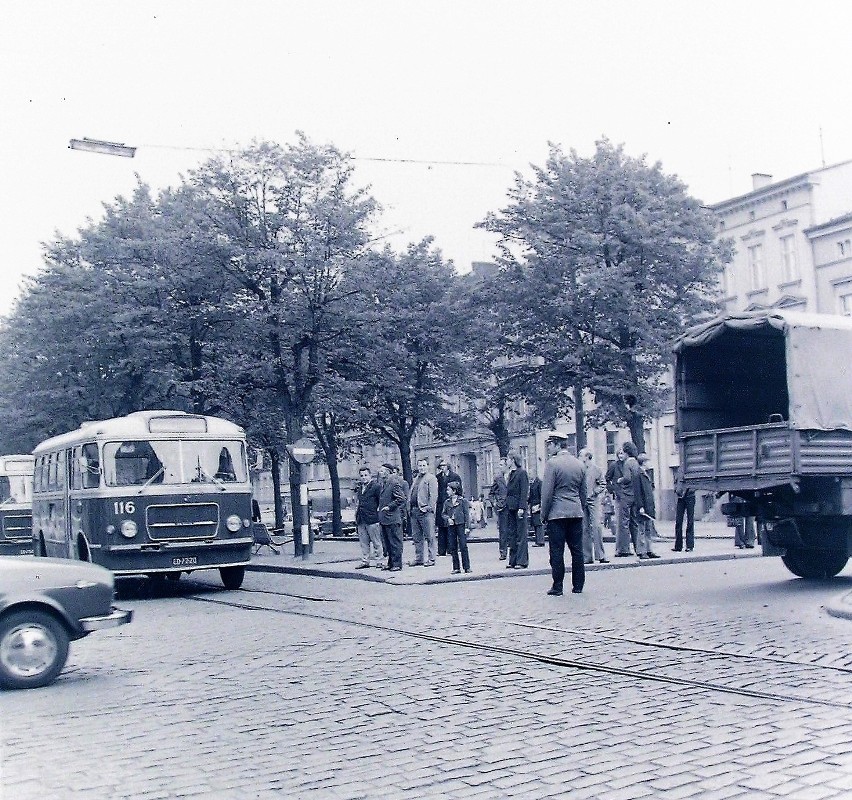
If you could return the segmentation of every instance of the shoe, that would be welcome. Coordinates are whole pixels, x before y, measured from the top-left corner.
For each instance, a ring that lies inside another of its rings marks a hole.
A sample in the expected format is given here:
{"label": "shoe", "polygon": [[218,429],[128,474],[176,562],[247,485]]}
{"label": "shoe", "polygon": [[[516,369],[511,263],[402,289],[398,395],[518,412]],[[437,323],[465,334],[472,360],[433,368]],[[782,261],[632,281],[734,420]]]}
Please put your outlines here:
{"label": "shoe", "polygon": [[473,571],[469,568],[464,570],[465,573],[470,573]]}
{"label": "shoe", "polygon": [[747,549],[754,549],[755,546],[753,545],[745,545],[744,548]]}
{"label": "shoe", "polygon": [[[681,552],[681,548],[672,548],[672,552]],[[687,548],[687,552],[688,551],[692,548]]]}
{"label": "shoe", "polygon": [[370,568],[370,564],[368,563],[361,563],[354,568],[357,569],[366,569]]}
{"label": "shoe", "polygon": [[505,554],[501,554],[499,557],[499,560],[506,560],[507,556]]}
{"label": "shoe", "polygon": [[586,560],[585,559],[584,564],[589,565],[594,563],[594,561],[592,560]]}
{"label": "shoe", "polygon": [[420,561],[410,561],[412,562],[408,562],[408,566],[413,567],[420,566],[424,566],[424,562]]}
{"label": "shoe", "polygon": [[650,557],[646,554],[638,554],[637,557],[641,560],[645,560],[649,558]]}
{"label": "shoe", "polygon": [[647,558],[652,559],[658,559],[662,557],[657,554],[652,552],[647,553]]}
{"label": "shoe", "polygon": [[615,557],[630,557],[631,555],[631,553],[617,553],[616,552]]}
{"label": "shoe", "polygon": [[691,547],[687,547],[685,551],[688,552],[692,552],[693,550],[693,548]]}
{"label": "shoe", "polygon": [[552,588],[545,594],[552,596],[562,596],[563,594],[563,589]]}
{"label": "shoe", "polygon": [[572,589],[572,593],[578,594],[582,593],[582,589],[574,588]]}
{"label": "shoe", "polygon": [[436,563],[433,559],[433,561],[428,561],[423,564],[423,566],[428,567],[435,566],[435,562]]}
{"label": "shoe", "polygon": [[528,568],[528,564],[524,564],[522,565],[516,565],[515,568],[518,569],[526,569]]}
{"label": "shoe", "polygon": [[451,574],[460,574],[461,571],[458,569],[454,569]]}
{"label": "shoe", "polygon": [[389,568],[389,571],[401,571],[403,567],[399,566],[394,566]]}
{"label": "shoe", "polygon": [[544,543],[538,544],[540,543],[535,543],[534,546],[537,547],[544,547],[545,545]]}
{"label": "shoe", "polygon": [[608,559],[604,558],[598,559],[599,563],[610,563]]}
{"label": "shoe", "polygon": [[514,569],[516,568],[515,565],[509,564],[507,564],[505,568],[508,569]]}

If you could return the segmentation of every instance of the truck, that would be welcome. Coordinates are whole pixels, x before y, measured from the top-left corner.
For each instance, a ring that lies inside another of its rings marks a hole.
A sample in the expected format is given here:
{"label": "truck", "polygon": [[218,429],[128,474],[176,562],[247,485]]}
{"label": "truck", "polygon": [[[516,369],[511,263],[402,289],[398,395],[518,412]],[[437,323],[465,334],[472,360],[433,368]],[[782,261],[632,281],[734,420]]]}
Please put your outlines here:
{"label": "truck", "polygon": [[834,577],[846,567],[852,546],[852,317],[768,309],[724,315],[691,327],[674,342],[676,435],[684,484],[690,487],[729,497],[720,510],[730,518],[754,517],[764,555],[778,556],[795,576],[812,579]]}

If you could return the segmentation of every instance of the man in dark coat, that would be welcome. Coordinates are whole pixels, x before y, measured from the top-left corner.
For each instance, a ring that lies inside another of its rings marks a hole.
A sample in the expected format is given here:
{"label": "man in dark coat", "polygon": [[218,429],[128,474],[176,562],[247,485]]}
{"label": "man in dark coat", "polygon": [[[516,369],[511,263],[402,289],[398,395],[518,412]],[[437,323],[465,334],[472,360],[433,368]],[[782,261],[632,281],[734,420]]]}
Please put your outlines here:
{"label": "man in dark coat", "polygon": [[382,539],[378,511],[381,487],[379,482],[373,479],[370,467],[360,467],[359,474],[360,484],[357,494],[357,505],[355,519],[357,532],[361,549],[362,563],[356,568],[368,568],[371,564],[371,544],[373,558],[376,566],[380,566],[382,553],[387,556]]}
{"label": "man in dark coat", "polygon": [[684,545],[683,527],[684,517],[686,515],[686,536],[685,543],[687,552],[692,551],[694,547],[694,522],[696,498],[694,489],[685,485],[682,467],[678,467],[675,479],[675,493],[677,497],[675,528],[675,540],[673,551],[678,552],[682,550]]}
{"label": "man in dark coat", "polygon": [[561,432],[553,431],[546,436],[546,447],[549,458],[546,465],[542,485],[542,519],[548,527],[549,553],[553,584],[547,595],[562,596],[565,571],[564,550],[567,543],[571,556],[572,593],[582,593],[585,581],[585,568],[582,545],[584,516],[586,504],[585,485],[585,470],[581,462],[568,451],[568,435]]}
{"label": "man in dark coat", "polygon": [[381,526],[382,538],[388,553],[387,570],[398,571],[402,569],[403,540],[402,535],[402,514],[406,501],[406,496],[401,481],[393,473],[393,466],[389,464],[383,464],[378,471],[381,488],[379,499],[379,522]]}
{"label": "man in dark coat", "polygon": [[509,561],[506,569],[527,568],[529,563],[527,527],[528,529],[527,504],[529,493],[529,481],[527,472],[522,466],[522,461],[518,452],[513,450],[508,453],[507,459],[510,469],[506,481],[506,507],[508,527]]}
{"label": "man in dark coat", "polygon": [[453,481],[458,482],[460,489],[459,495],[465,497],[461,477],[450,469],[449,462],[442,458],[439,462],[437,476],[438,485],[436,511],[437,539],[437,556],[446,556],[448,552],[448,530],[443,515],[443,504],[447,497],[446,489],[449,483]]}

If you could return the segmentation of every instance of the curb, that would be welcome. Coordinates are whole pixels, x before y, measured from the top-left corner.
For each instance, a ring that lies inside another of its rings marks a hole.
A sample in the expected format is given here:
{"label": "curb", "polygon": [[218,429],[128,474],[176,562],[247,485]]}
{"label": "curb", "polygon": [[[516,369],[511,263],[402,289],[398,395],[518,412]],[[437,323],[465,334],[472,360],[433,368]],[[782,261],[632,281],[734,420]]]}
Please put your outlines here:
{"label": "curb", "polygon": [[[525,569],[454,576],[450,575],[414,581],[389,578],[348,570],[268,564],[250,564],[246,566],[246,572],[276,573],[311,576],[328,578],[357,580],[399,586],[416,586],[471,582],[485,580],[518,578],[532,575],[539,576],[550,576],[550,568]],[[630,560],[625,563],[587,564],[586,571],[594,572],[602,570],[629,569],[644,567],[661,567],[669,565],[715,561],[738,560],[762,557],[760,551],[751,553],[734,553],[686,556],[678,558],[665,558],[649,561]],[[852,604],[848,613],[852,614]]]}

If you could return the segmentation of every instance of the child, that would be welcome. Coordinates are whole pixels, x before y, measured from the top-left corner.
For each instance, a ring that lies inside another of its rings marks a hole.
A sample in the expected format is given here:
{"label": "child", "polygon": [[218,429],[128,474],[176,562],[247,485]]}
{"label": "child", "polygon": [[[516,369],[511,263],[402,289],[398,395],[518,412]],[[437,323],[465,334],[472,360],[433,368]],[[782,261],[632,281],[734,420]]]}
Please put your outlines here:
{"label": "child", "polygon": [[442,515],[448,530],[448,549],[452,555],[453,565],[452,574],[460,574],[459,551],[461,549],[461,565],[466,573],[471,573],[467,540],[467,534],[470,528],[469,503],[461,494],[461,487],[457,481],[451,481],[447,487],[447,498],[444,503]]}

